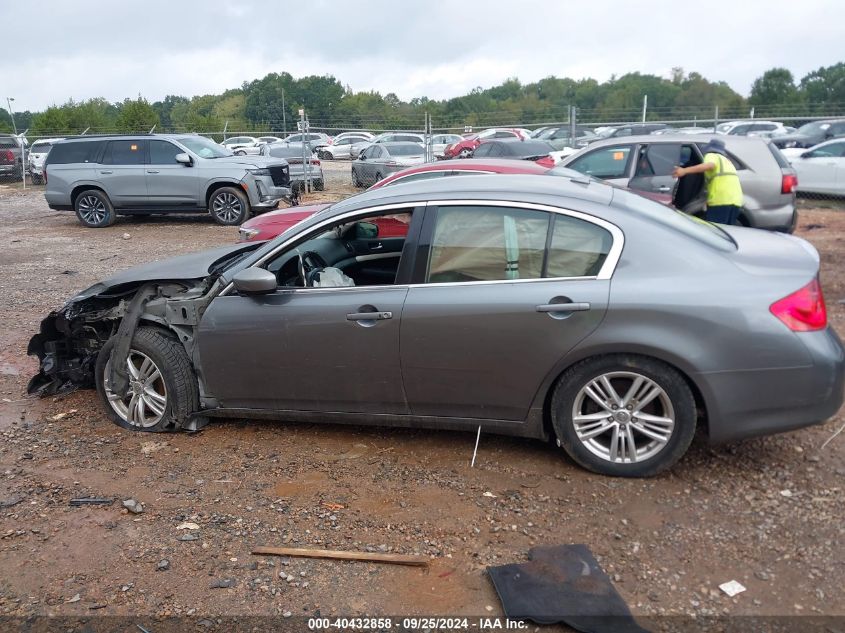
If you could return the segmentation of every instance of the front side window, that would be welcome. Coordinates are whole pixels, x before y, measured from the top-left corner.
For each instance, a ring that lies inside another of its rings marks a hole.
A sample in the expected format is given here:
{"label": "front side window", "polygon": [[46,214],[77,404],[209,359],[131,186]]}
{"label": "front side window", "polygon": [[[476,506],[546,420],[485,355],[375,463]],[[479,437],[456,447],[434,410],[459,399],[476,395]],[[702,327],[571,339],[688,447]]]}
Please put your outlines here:
{"label": "front side window", "polygon": [[[412,217],[412,210],[396,209],[367,217],[339,220],[304,237],[268,262],[267,269],[274,273],[281,288],[313,288],[388,285],[395,283],[404,249],[405,240]],[[367,257],[377,249],[379,258]]]}
{"label": "front side window", "polygon": [[821,158],[840,157],[845,156],[845,143],[831,143],[831,144],[815,149],[808,153],[808,158]]}
{"label": "front side window", "polygon": [[432,283],[534,279],[542,277],[545,249],[549,223],[549,214],[542,211],[507,207],[449,206],[438,208],[430,250],[426,281]]}
{"label": "front side window", "polygon": [[108,142],[106,148],[103,159],[103,164],[120,165],[142,165],[145,161],[145,145],[146,141],[140,140],[114,140]]}
{"label": "front side window", "polygon": [[624,178],[628,172],[628,166],[632,152],[629,144],[602,148],[591,152],[574,161],[569,167],[585,174],[598,178],[606,179],[615,178]]}
{"label": "front side window", "polygon": [[150,140],[150,164],[156,165],[177,164],[175,157],[178,154],[183,153],[182,149],[166,141],[156,140]]}

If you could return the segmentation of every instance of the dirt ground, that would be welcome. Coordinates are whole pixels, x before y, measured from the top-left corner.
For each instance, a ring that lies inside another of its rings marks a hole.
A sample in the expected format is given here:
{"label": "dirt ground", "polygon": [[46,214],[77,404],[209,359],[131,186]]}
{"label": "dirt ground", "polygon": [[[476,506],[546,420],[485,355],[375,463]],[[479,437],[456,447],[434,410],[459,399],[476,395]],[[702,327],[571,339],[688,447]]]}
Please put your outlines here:
{"label": "dirt ground", "polygon": [[[217,226],[205,217],[126,219],[101,231],[82,228],[72,213],[48,210],[40,187],[0,186],[0,570],[0,615],[188,615],[212,628],[218,615],[502,615],[502,610],[484,567],[524,560],[534,544],[584,543],[590,547],[636,615],[845,615],[845,493],[845,432],[829,440],[845,421],[843,412],[823,426],[711,449],[701,436],[673,471],[649,480],[616,480],[589,474],[566,459],[557,448],[539,442],[482,435],[476,468],[469,468],[475,434],[237,421],[215,422],[199,434],[152,435],[126,432],[108,421],[94,392],[83,391],[38,401],[25,396],[26,380],[36,372],[36,360],[26,356],[26,345],[43,316],[79,290],[116,271],[167,256],[234,242],[238,229]],[[830,321],[845,334],[845,210],[803,204],[798,234],[819,248]],[[251,556],[254,545],[279,545],[424,554],[432,558],[429,569],[360,563]],[[327,190],[318,199],[339,199],[352,193],[348,163],[327,164]],[[69,499],[92,496],[116,499],[112,505],[71,507]],[[717,585],[737,579],[748,590],[730,599]],[[131,497],[144,504],[143,514],[126,513],[120,502]]]}

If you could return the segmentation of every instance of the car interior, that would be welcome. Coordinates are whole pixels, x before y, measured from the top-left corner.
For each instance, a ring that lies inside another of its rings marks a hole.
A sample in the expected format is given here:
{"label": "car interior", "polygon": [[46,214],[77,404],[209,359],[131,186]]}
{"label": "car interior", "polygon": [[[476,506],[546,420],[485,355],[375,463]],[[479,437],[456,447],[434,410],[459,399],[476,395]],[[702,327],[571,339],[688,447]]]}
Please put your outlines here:
{"label": "car interior", "polygon": [[280,287],[328,287],[389,285],[395,282],[412,212],[394,212],[335,225],[283,252],[268,265],[267,269],[275,274]]}

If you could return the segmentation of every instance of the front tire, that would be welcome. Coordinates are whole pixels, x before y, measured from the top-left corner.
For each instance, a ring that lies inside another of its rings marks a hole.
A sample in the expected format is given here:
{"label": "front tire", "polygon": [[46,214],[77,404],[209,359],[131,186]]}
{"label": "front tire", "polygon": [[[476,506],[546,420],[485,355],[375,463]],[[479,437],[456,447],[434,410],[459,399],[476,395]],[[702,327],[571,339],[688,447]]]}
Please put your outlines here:
{"label": "front tire", "polygon": [[85,226],[89,228],[102,228],[110,226],[116,221],[116,215],[113,206],[108,197],[102,190],[90,189],[81,192],[76,198],[74,202],[74,208],[79,221]]}
{"label": "front tire", "polygon": [[588,470],[605,475],[628,477],[646,477],[655,475],[669,468],[683,456],[693,439],[696,424],[696,406],[690,387],[678,371],[658,360],[632,355],[608,355],[585,360],[573,366],[562,375],[554,391],[551,406],[552,422],[561,446],[574,461]]}
{"label": "front tire", "polygon": [[110,339],[99,353],[95,368],[95,375],[97,390],[112,421],[126,429],[145,432],[161,432],[180,426],[190,414],[198,410],[199,402],[197,380],[184,347],[175,338],[156,328],[140,327],[134,334],[127,360],[127,367],[130,383],[125,396],[121,397],[112,390],[109,379],[111,358],[115,339]]}
{"label": "front tire", "polygon": [[217,223],[226,226],[236,226],[241,224],[249,218],[250,212],[250,207],[248,199],[244,192],[233,187],[222,187],[213,192],[209,199],[208,208],[209,212]]}

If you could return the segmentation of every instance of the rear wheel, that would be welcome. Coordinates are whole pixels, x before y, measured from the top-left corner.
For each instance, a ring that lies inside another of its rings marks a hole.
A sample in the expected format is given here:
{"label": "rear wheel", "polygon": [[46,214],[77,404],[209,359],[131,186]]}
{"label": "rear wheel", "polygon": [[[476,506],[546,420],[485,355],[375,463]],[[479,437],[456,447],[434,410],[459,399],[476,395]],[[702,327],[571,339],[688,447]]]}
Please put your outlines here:
{"label": "rear wheel", "polygon": [[692,392],[683,377],[673,368],[651,358],[623,355],[609,355],[586,360],[568,369],[560,379],[553,395],[551,411],[553,424],[561,446],[574,461],[593,472],[615,476],[638,477],[652,476],[670,467],[682,457],[691,443],[695,432],[696,410]]}
{"label": "rear wheel", "polygon": [[465,148],[460,151],[458,157],[463,159],[472,157],[473,151],[467,148]]}
{"label": "rear wheel", "polygon": [[110,418],[117,424],[126,429],[149,432],[161,432],[182,424],[199,406],[197,381],[186,352],[179,342],[159,329],[141,326],[134,334],[126,363],[129,384],[124,396],[113,391],[110,378],[112,353],[115,339],[110,339],[99,353],[95,370],[97,390],[106,406]]}
{"label": "rear wheel", "polygon": [[209,199],[208,210],[216,222],[222,225],[231,226],[240,225],[249,218],[250,208],[249,202],[244,192],[233,187],[223,187],[214,191]]}
{"label": "rear wheel", "polygon": [[112,225],[116,220],[116,215],[113,206],[108,197],[103,191],[92,189],[81,192],[74,201],[74,207],[78,218],[83,225],[89,228],[103,228]]}
{"label": "rear wheel", "polygon": [[352,178],[353,186],[357,188],[361,188],[363,186],[362,183],[359,178],[357,173],[353,168],[352,173]]}

